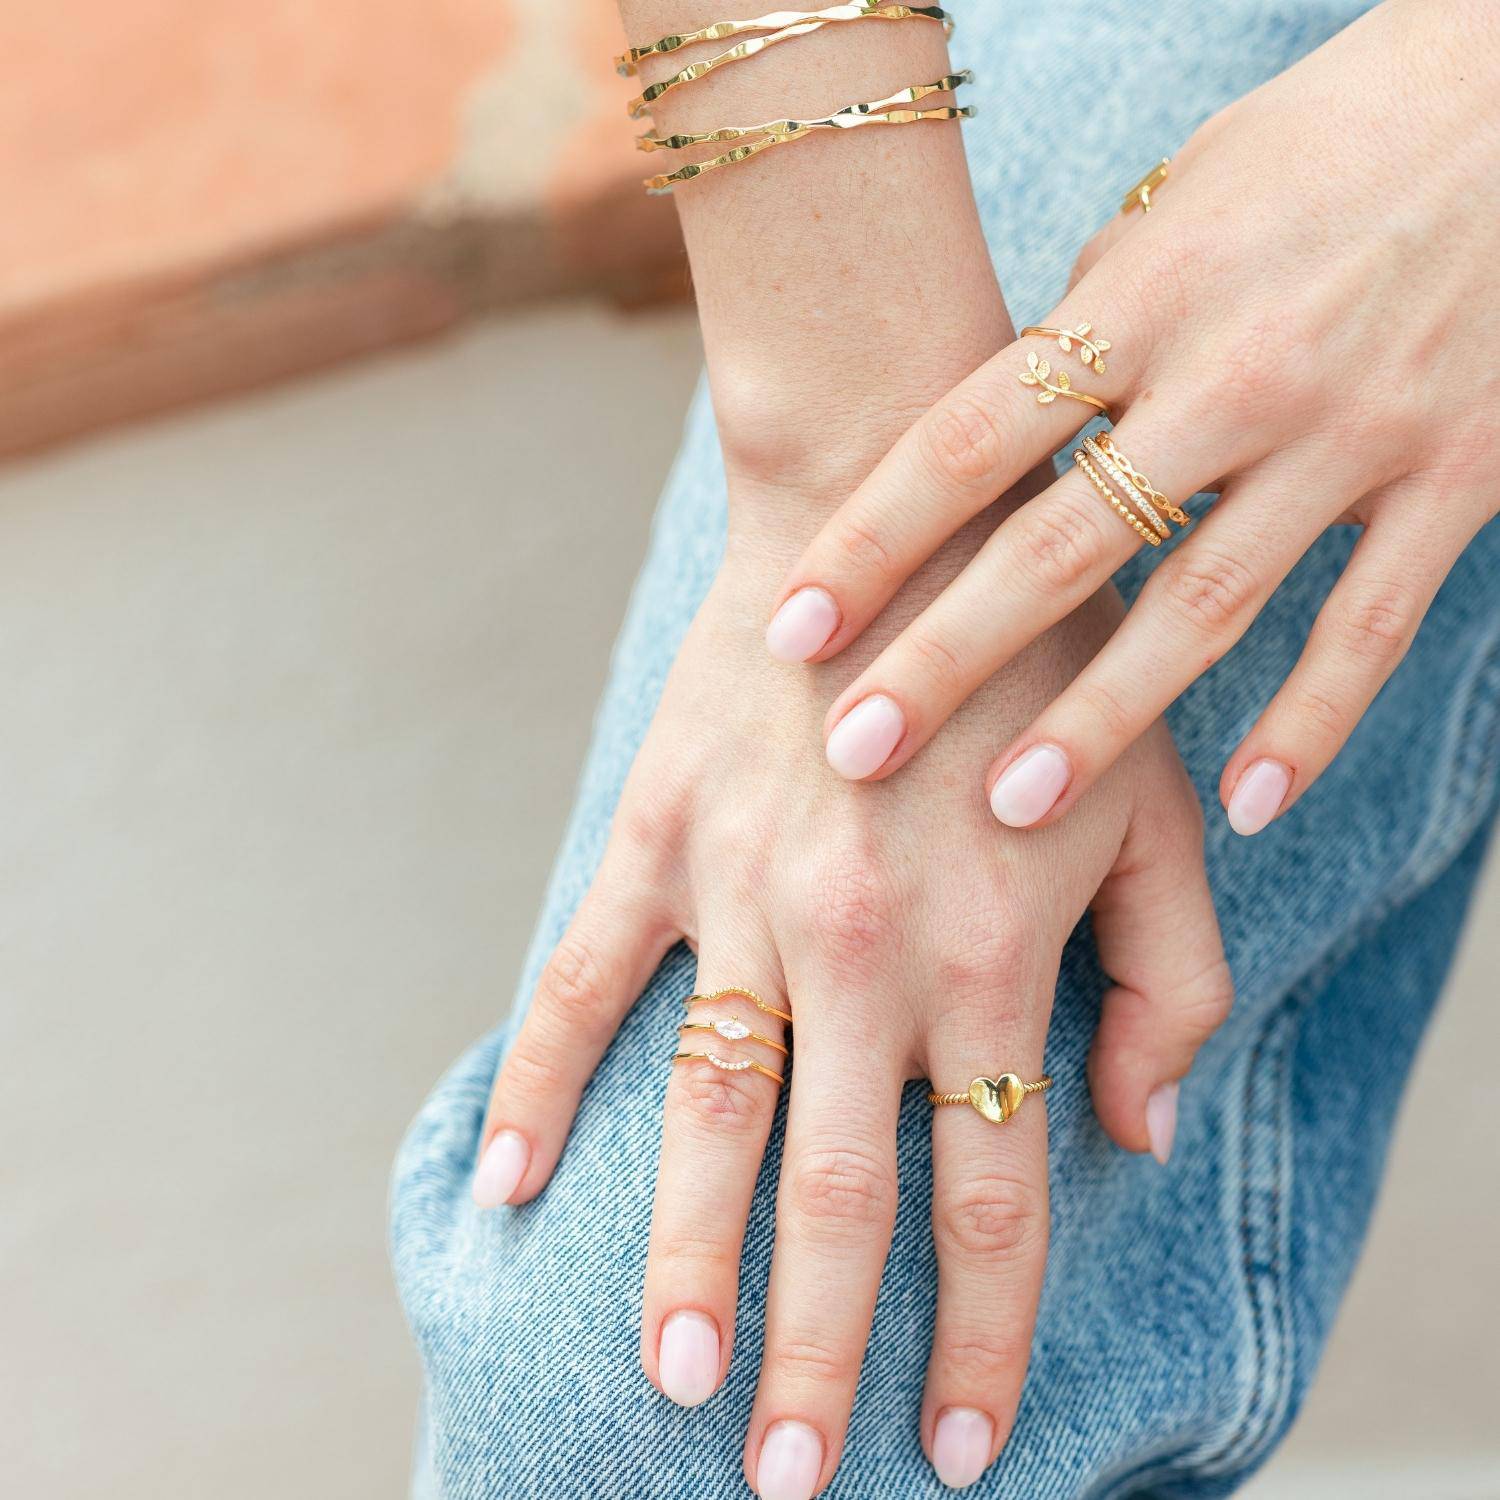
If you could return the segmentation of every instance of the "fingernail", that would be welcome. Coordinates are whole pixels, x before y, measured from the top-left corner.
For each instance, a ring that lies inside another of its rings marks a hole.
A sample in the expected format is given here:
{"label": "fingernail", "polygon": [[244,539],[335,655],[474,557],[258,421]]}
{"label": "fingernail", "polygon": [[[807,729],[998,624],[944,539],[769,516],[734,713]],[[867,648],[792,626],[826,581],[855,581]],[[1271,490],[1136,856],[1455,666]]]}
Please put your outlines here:
{"label": "fingernail", "polygon": [[821,1471],[823,1451],[821,1439],[811,1427],[799,1421],[786,1420],[776,1423],[768,1430],[762,1445],[756,1472],[756,1488],[761,1500],[811,1500]]}
{"label": "fingernail", "polygon": [[947,1409],[938,1417],[933,1440],[933,1467],[942,1483],[951,1488],[964,1488],[978,1480],[988,1465],[994,1430],[991,1417],[976,1409],[956,1407]]}
{"label": "fingernail", "polygon": [[1254,835],[1264,829],[1278,813],[1290,788],[1292,777],[1290,768],[1279,762],[1267,759],[1255,762],[1244,771],[1237,782],[1227,807],[1228,822],[1236,833],[1246,836]]}
{"label": "fingernail", "polygon": [[825,751],[828,762],[835,771],[849,779],[862,779],[884,766],[905,731],[904,715],[894,701],[882,695],[875,695],[861,701],[842,718],[828,737]]}
{"label": "fingernail", "polygon": [[720,1347],[718,1331],[715,1322],[702,1312],[680,1311],[668,1317],[662,1327],[659,1348],[659,1377],[664,1394],[676,1404],[687,1407],[696,1406],[713,1394],[717,1383],[720,1364]]}
{"label": "fingernail", "polygon": [[519,1184],[529,1162],[530,1150],[524,1138],[513,1130],[503,1130],[492,1139],[481,1157],[473,1178],[472,1194],[475,1204],[482,1208],[495,1208],[507,1203]]}
{"label": "fingernail", "polygon": [[1053,745],[1037,745],[1010,764],[995,783],[990,795],[991,808],[997,819],[1011,827],[1029,827],[1049,812],[1068,785],[1071,775],[1070,763],[1062,751]]}
{"label": "fingernail", "polygon": [[1164,1166],[1170,1158],[1176,1127],[1179,1090],[1179,1082],[1173,1081],[1158,1086],[1149,1096],[1146,1105],[1146,1126],[1150,1151],[1157,1162]]}
{"label": "fingernail", "polygon": [[784,662],[804,662],[817,653],[828,642],[837,626],[839,618],[838,609],[831,595],[821,588],[803,588],[792,595],[777,611],[768,625],[765,636],[767,648],[773,657]]}

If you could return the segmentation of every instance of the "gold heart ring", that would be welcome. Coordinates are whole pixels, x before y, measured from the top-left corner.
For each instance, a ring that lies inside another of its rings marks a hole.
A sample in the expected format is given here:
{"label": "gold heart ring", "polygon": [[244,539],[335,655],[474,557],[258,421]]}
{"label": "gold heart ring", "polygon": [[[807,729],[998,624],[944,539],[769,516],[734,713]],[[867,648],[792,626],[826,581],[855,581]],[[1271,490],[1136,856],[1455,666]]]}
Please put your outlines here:
{"label": "gold heart ring", "polygon": [[1002,1125],[1015,1114],[1027,1094],[1044,1092],[1052,1086],[1053,1077],[1044,1074],[1038,1081],[1027,1083],[1014,1073],[1004,1073],[995,1078],[983,1076],[974,1079],[966,1091],[955,1093],[928,1092],[927,1101],[934,1106],[969,1104],[988,1121]]}

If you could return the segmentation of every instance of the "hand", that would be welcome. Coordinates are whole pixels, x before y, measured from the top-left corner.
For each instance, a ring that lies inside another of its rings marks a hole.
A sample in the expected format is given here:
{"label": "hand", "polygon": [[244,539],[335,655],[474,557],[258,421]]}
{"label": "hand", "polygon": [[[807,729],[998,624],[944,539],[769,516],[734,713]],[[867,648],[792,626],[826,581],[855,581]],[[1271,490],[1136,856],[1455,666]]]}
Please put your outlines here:
{"label": "hand", "polygon": [[[1228,980],[1202,868],[1198,805],[1161,726],[1120,763],[1080,817],[1040,840],[998,830],[973,791],[974,754],[1000,726],[1053,693],[1099,645],[1118,618],[1117,600],[1096,599],[977,695],[919,768],[889,787],[849,786],[803,752],[828,698],[827,669],[793,674],[765,659],[757,625],[794,549],[733,518],[727,560],[685,643],[625,790],[599,875],[549,964],[494,1086],[474,1188],[481,1206],[526,1202],[541,1192],[556,1166],[583,1087],[665,950],[683,935],[698,954],[697,990],[744,985],[796,1019],[796,1045],[760,1382],[744,1450],[747,1479],[763,1496],[808,1497],[830,1481],[838,1461],[895,1216],[896,1119],[904,1082],[929,1077],[940,1090],[964,1090],[973,1076],[1005,1070],[1038,1077],[1061,947],[1091,897],[1102,960],[1113,977],[1090,1065],[1096,1109],[1108,1132],[1128,1150],[1169,1152],[1178,1080],[1228,1005]],[[994,1126],[965,1106],[935,1111],[933,1213],[942,1283],[922,1420],[923,1444],[944,1480],[971,1483],[995,1457],[1010,1430],[1026,1366],[1047,1240],[1046,1098],[1030,1097],[1012,1121]],[[670,1063],[672,1036],[662,1036],[662,1067],[671,1067],[644,1295],[641,1360],[649,1379],[673,1401],[696,1405],[719,1387],[729,1367],[743,1231],[780,1089],[760,1072],[721,1072],[705,1061]],[[785,1069],[774,1046],[685,1032],[679,1048]],[[775,1043],[784,1038],[776,1018],[736,996],[682,1013],[683,1022],[735,1017]],[[908,592],[930,598],[975,546],[977,527],[940,552]],[[785,503],[768,491],[758,516]]]}
{"label": "hand", "polygon": [[[1222,499],[1159,565],[1114,639],[992,763],[986,783],[996,817],[1019,828],[1059,818],[1192,681],[1232,647],[1291,568],[1329,525],[1354,522],[1366,530],[1317,620],[1302,658],[1224,768],[1220,794],[1236,831],[1253,834],[1294,803],[1329,764],[1405,651],[1442,579],[1475,532],[1496,514],[1500,477],[1500,362],[1490,348],[1500,327],[1500,215],[1492,209],[1500,155],[1500,22],[1491,3],[1389,0],[1307,59],[1207,124],[1177,157],[1148,214],[1121,215],[1084,253],[1075,286],[1045,324],[1071,330],[1084,321],[1113,342],[1103,375],[1055,340],[1032,335],[1006,348],[922,416],[818,535],[784,584],[768,641],[781,657],[825,661],[854,641],[937,543],[1094,415],[1088,406],[1019,381],[1029,357],[1046,359],[1115,414],[1114,443],[1169,497],[1222,486]],[[964,572],[835,701],[823,726],[828,760],[848,778],[880,779],[901,768],[997,667],[1100,586],[1141,544],[1073,467],[999,528]]]}

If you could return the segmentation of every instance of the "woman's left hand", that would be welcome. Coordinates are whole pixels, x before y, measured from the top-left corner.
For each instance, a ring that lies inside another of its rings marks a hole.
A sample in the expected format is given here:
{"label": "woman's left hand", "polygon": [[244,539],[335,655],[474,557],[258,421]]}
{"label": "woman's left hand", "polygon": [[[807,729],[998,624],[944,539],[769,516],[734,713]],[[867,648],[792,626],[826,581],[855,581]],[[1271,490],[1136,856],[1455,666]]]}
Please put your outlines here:
{"label": "woman's left hand", "polygon": [[[1096,414],[1091,407],[1024,378],[1046,359],[1052,384],[1098,397],[1114,416],[1113,444],[1170,497],[1221,488],[1222,499],[1155,571],[1112,641],[990,766],[990,804],[1003,823],[1031,827],[1058,818],[1194,679],[1232,647],[1293,566],[1328,526],[1350,522],[1366,529],[1294,669],[1224,769],[1220,792],[1235,830],[1254,834],[1293,803],[1330,763],[1407,647],[1439,585],[1500,498],[1500,112],[1500,19],[1491,0],[1388,0],[1307,59],[1204,125],[1178,156],[1149,213],[1122,213],[1083,253],[1074,287],[1046,324],[1112,341],[1102,374],[1087,352],[1035,334],[1008,346],[921,417],[819,533],[782,588],[781,609],[803,589],[823,590],[792,604],[771,639],[803,659],[823,661],[846,648],[939,543]],[[854,779],[879,779],[899,768],[1002,663],[1095,591],[1142,544],[1075,467],[1003,524],[959,577],[837,699],[824,725],[830,763]],[[863,737],[841,723],[875,695],[895,703],[902,726],[879,765],[844,752]],[[836,620],[819,645],[785,622]]]}

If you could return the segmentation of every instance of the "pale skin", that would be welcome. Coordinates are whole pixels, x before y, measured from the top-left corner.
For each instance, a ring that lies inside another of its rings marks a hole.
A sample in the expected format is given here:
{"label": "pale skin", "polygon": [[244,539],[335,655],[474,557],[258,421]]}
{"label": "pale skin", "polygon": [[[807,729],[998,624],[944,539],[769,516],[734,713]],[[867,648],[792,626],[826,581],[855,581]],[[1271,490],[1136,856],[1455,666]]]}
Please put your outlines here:
{"label": "pale skin", "polygon": [[[796,1040],[762,1365],[743,1450],[746,1481],[765,1500],[807,1500],[831,1482],[840,1458],[895,1212],[896,1115],[907,1080],[962,1090],[977,1073],[1040,1074],[1061,946],[1089,905],[1109,988],[1087,1081],[1103,1128],[1126,1150],[1169,1155],[1177,1084],[1230,1005],[1230,985],[1203,869],[1201,812],[1164,726],[1148,731],[1104,778],[1078,817],[1039,837],[996,826],[972,769],[1056,695],[1104,644],[1121,616],[1119,597],[1105,587],[973,693],[916,766],[889,785],[851,785],[809,754],[832,697],[961,573],[1020,494],[958,526],[917,565],[882,617],[835,666],[790,667],[765,655],[761,627],[795,558],[911,422],[1013,337],[978,226],[955,124],[925,124],[804,140],[679,193],[729,483],[729,539],[720,573],[687,636],[623,795],[600,872],[546,971],[496,1081],[481,1141],[474,1196],[486,1208],[535,1199],[557,1166],[584,1086],[666,949],[684,938],[698,955],[697,990],[743,985],[794,1016]],[[940,1477],[957,1486],[975,1481],[1007,1440],[1025,1372],[1047,1245],[1047,1096],[1034,1096],[1002,1127],[961,1106],[934,1113],[933,1224],[941,1284],[925,1398],[911,1419]],[[711,1397],[730,1367],[742,1236],[779,1090],[767,1076],[669,1060],[675,1045],[707,1051],[691,1034],[661,1038],[667,1081],[660,1165],[640,1318],[642,1369],[664,1397],[691,1405]],[[654,122],[666,131],[824,111],[951,71],[941,29],[924,23],[859,23],[792,43],[662,100]],[[625,29],[634,40],[763,9],[765,4],[624,0]],[[682,1018],[737,1017],[778,1041],[783,1025],[741,999]],[[781,1069],[775,1050],[741,1039],[716,1049]],[[647,82],[714,48],[710,45],[646,67]]]}
{"label": "pale skin", "polygon": [[[1494,274],[1500,243],[1494,184],[1500,165],[1500,16],[1487,0],[1389,0],[1289,71],[1209,121],[1178,154],[1149,214],[1121,214],[1083,251],[1071,290],[1045,324],[1069,330],[1085,319],[1113,344],[1102,376],[1039,335],[1006,347],[923,414],[817,536],[785,581],[777,605],[828,624],[799,638],[800,656],[823,663],[856,640],[931,547],[1095,415],[1066,397],[1041,407],[1017,376],[1039,354],[1112,410],[1115,444],[1171,498],[1217,488],[1222,497],[1158,567],[1112,641],[981,772],[996,817],[1015,827],[1038,827],[1062,818],[1182,691],[1235,644],[1294,565],[1330,525],[1364,528],[1347,568],[1316,620],[1301,659],[1224,767],[1219,794],[1235,831],[1253,835],[1290,809],[1330,764],[1409,645],[1437,589],[1467,543],[1500,509],[1500,364],[1489,347],[1500,312]],[[830,763],[860,780],[892,776],[925,746],[962,701],[1025,644],[1098,588],[1142,544],[1073,468],[1001,526],[949,588],[862,670],[832,704],[823,726]],[[845,717],[870,699],[888,705],[878,764],[839,755]]]}

